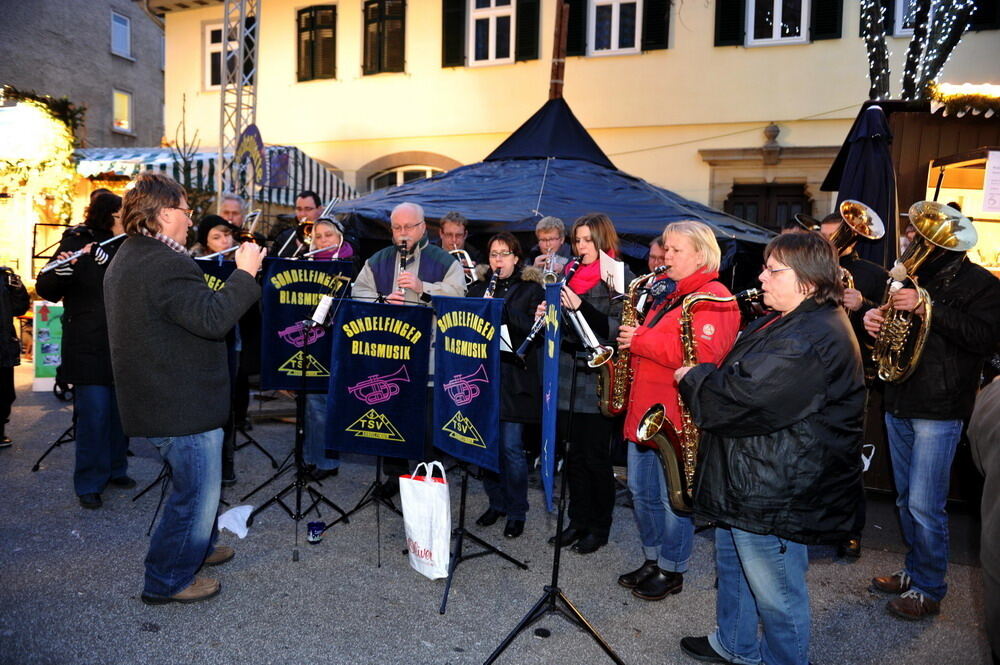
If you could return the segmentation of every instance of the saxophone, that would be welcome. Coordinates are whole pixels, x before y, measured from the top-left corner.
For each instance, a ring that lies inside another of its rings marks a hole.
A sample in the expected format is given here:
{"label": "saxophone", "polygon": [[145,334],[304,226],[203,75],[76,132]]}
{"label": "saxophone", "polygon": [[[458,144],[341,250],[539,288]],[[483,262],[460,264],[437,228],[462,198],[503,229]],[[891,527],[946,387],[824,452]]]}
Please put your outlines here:
{"label": "saxophone", "polygon": [[[626,349],[620,349],[613,362],[604,364],[600,368],[597,386],[600,412],[606,417],[614,417],[625,411],[633,375],[630,363],[630,352]],[[639,324],[639,314],[637,304],[641,292],[649,282],[667,270],[667,266],[660,266],[652,272],[633,279],[627,287],[621,316],[620,325],[635,326]]]}
{"label": "saxophone", "polygon": [[[693,506],[692,495],[700,433],[688,409],[678,395],[681,415],[679,428],[671,423],[662,404],[654,404],[643,416],[637,429],[636,436],[640,442],[652,440],[657,444],[669,489],[669,496],[673,509],[682,512],[690,512]],[[683,367],[697,364],[696,346],[693,328],[693,307],[700,302],[735,302],[743,304],[761,300],[761,292],[757,289],[749,289],[733,296],[726,297],[703,293],[695,293],[685,296],[682,302],[680,343],[682,347]]]}

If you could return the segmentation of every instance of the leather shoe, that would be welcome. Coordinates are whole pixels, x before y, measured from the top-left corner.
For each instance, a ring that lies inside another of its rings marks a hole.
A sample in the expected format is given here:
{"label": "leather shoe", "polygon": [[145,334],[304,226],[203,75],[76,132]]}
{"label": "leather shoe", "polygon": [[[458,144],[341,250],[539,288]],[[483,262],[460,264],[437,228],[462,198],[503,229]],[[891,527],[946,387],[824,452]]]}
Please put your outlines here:
{"label": "leather shoe", "polygon": [[607,544],[607,536],[598,536],[592,533],[588,533],[572,546],[573,551],[579,554],[583,555],[592,553],[596,551],[601,547]]}
{"label": "leather shoe", "polygon": [[504,537],[510,539],[516,538],[523,534],[524,526],[524,520],[508,519],[503,533]]}
{"label": "leather shoe", "polygon": [[645,579],[632,590],[632,594],[638,598],[649,601],[660,601],[668,595],[680,593],[683,588],[683,573],[670,572],[657,568],[657,572]]}
{"label": "leather shoe", "polygon": [[655,560],[645,560],[641,567],[633,571],[621,575],[618,579],[618,584],[626,588],[633,589],[648,577],[656,573],[659,569]]}
{"label": "leather shoe", "polygon": [[81,506],[88,509],[98,509],[102,507],[103,503],[100,494],[96,493],[89,493],[85,494],[79,495],[78,499]]}
{"label": "leather shoe", "polygon": [[928,616],[939,614],[940,608],[940,602],[928,598],[918,591],[911,589],[906,591],[901,595],[887,603],[887,608],[893,615],[906,620],[920,620]]}
{"label": "leather shoe", "polygon": [[699,661],[711,663],[719,663],[727,665],[733,665],[733,661],[729,661],[716,652],[712,647],[707,636],[697,637],[683,637],[680,643],[680,647],[685,654]]}
{"label": "leather shoe", "polygon": [[120,476],[122,477],[112,478],[108,481],[108,484],[114,487],[124,489],[130,489],[136,486],[136,481],[130,477],[126,476]]}
{"label": "leather shoe", "polygon": [[561,547],[565,547],[571,545],[578,540],[585,536],[586,532],[583,530],[572,527],[568,527],[548,539],[548,544],[555,546],[558,538]]}
{"label": "leather shoe", "polygon": [[909,575],[906,571],[899,571],[890,576],[882,577],[876,577],[872,579],[872,587],[879,591],[894,594],[901,594],[909,590],[911,585],[911,579]]}
{"label": "leather shoe", "polygon": [[839,555],[842,557],[859,559],[861,555],[861,540],[859,537],[855,537],[843,542],[839,548]]}
{"label": "leather shoe", "polygon": [[218,580],[202,577],[196,577],[190,585],[176,594],[168,597],[158,596],[142,593],[141,598],[142,602],[151,605],[160,605],[173,602],[184,603],[194,603],[212,598],[220,592],[221,586]]}
{"label": "leather shoe", "polygon": [[334,477],[339,474],[339,466],[338,468],[328,469],[315,469],[310,473],[312,480],[319,482],[328,478]]}
{"label": "leather shoe", "polygon": [[204,561],[204,565],[209,566],[221,565],[233,559],[235,555],[235,551],[232,547],[226,546],[221,546],[217,545]]}
{"label": "leather shoe", "polygon": [[12,441],[9,437],[5,436],[0,436],[0,448],[6,448],[12,446]]}
{"label": "leather shoe", "polygon": [[489,507],[476,521],[476,524],[483,527],[491,526],[497,522],[500,517],[504,517],[505,513]]}

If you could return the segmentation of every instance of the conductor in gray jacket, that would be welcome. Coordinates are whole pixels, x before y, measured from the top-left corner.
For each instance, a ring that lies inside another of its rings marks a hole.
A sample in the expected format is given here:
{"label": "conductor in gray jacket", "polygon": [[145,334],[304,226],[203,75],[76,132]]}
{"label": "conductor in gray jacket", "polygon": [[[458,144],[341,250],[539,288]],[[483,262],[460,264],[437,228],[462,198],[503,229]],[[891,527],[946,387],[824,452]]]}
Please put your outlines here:
{"label": "conductor in gray jacket", "polygon": [[253,243],[244,243],[235,255],[237,268],[219,291],[209,289],[200,270],[184,248],[191,213],[183,188],[169,177],[151,172],[139,175],[123,198],[122,219],[127,236],[105,275],[104,286],[112,364],[123,428],[128,437],[147,437],[170,466],[172,490],[149,546],[142,600],[148,604],[201,601],[217,594],[221,588],[218,580],[194,576],[202,565],[215,565],[233,558],[233,548],[216,546],[216,514],[220,497],[222,428],[229,414],[230,396],[225,337],[245,311],[260,297],[255,279],[265,252]]}

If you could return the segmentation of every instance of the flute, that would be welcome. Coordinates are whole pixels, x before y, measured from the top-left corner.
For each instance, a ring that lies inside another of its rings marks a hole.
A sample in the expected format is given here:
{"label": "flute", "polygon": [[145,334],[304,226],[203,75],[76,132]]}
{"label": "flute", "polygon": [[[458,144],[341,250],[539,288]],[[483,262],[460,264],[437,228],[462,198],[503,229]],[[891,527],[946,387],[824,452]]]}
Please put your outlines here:
{"label": "flute", "polygon": [[[76,260],[84,254],[90,252],[93,248],[79,249],[63,259],[51,262],[42,268],[39,272],[39,274],[45,273],[56,268]],[[102,247],[110,243],[126,237],[127,233],[123,233],[101,242],[96,246]]]}
{"label": "flute", "polygon": [[235,251],[239,248],[239,245],[234,245],[233,247],[204,256],[200,257],[194,257],[198,260],[207,260],[211,259],[228,254],[229,253]]}
{"label": "flute", "polygon": [[343,243],[334,247],[326,247],[312,250],[302,255],[303,258],[310,257],[319,253],[326,251],[336,250],[334,254],[331,258],[331,260],[335,260],[339,258],[340,251]]}

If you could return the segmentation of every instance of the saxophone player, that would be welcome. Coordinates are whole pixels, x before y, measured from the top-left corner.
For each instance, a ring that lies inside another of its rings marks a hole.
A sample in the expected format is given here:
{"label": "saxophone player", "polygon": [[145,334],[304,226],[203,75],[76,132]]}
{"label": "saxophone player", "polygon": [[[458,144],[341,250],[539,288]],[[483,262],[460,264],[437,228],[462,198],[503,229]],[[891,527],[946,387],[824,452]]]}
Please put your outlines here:
{"label": "saxophone player", "polygon": [[[916,271],[920,284],[930,296],[933,315],[923,352],[912,374],[898,383],[885,383],[885,419],[903,536],[908,548],[903,568],[896,573],[871,580],[875,589],[897,596],[888,602],[888,609],[899,618],[916,620],[938,613],[947,589],[945,578],[948,560],[948,519],[945,508],[948,492],[951,466],[966,418],[970,416],[985,358],[996,350],[1000,334],[1000,281],[982,267],[970,262],[965,252],[942,251],[931,257]],[[891,307],[923,316],[925,308],[913,288],[902,288],[890,297]],[[885,306],[868,310],[864,317],[865,329],[877,337],[885,317]]]}
{"label": "saxophone player", "polygon": [[[697,292],[723,297],[732,295],[718,280],[721,252],[712,230],[698,221],[681,221],[668,225],[661,236],[668,270],[650,287],[651,307],[643,323],[637,326],[621,325],[618,335],[619,350],[630,349],[633,380],[628,400],[623,437],[628,441],[628,478],[644,559],[641,567],[618,577],[619,584],[632,590],[633,595],[643,600],[656,601],[681,591],[693,544],[694,525],[690,516],[678,514],[671,508],[665,477],[652,442],[638,443],[637,429],[641,418],[653,404],[663,403],[671,423],[680,428],[680,407],[674,371],[683,365],[683,343],[680,333],[681,303],[686,295]],[[695,308],[693,330],[697,338],[687,342],[695,344],[699,361],[717,364],[727,353],[735,340],[740,324],[740,311],[734,302],[719,303],[705,302]],[[670,280],[676,282],[676,290],[664,288]]]}

